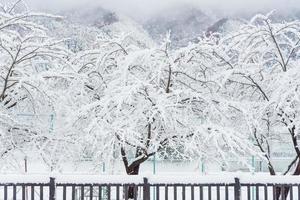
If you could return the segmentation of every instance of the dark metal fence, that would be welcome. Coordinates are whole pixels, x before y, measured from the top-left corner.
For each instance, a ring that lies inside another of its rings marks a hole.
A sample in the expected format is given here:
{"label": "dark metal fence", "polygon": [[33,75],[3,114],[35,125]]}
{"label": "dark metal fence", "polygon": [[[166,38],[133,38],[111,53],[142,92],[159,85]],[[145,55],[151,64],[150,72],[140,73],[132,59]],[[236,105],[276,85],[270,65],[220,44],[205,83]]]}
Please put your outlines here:
{"label": "dark metal fence", "polygon": [[48,182],[40,183],[27,183],[29,182],[13,183],[10,182],[0,183],[0,199],[7,200],[82,200],[127,200],[131,199],[138,200],[300,200],[300,177],[299,183],[291,182],[290,184],[286,183],[282,184],[278,183],[251,183],[243,183],[239,178],[235,178],[231,183],[175,183],[150,182],[148,178],[144,178],[138,183],[124,183],[124,180],[120,180],[121,183],[111,183],[111,181],[98,183],[80,183],[80,179],[75,183],[71,183],[56,181],[56,178],[50,178]]}

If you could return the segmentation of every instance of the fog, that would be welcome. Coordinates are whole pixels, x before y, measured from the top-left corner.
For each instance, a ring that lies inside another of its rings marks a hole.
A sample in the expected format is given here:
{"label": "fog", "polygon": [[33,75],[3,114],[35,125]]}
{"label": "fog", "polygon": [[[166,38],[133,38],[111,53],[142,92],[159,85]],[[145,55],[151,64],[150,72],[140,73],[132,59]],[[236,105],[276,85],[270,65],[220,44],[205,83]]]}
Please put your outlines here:
{"label": "fog", "polygon": [[[164,10],[182,6],[184,4],[189,4],[197,7],[203,10],[207,10],[215,12],[222,13],[228,15],[232,15],[242,13],[260,12],[274,10],[278,10],[281,12],[288,12],[296,10],[299,10],[300,6],[299,0],[25,0],[30,8],[37,10],[45,10],[55,12],[60,12],[64,10],[74,9],[81,8],[87,6],[100,6],[114,11],[119,12],[134,18],[149,17],[153,16],[159,12],[163,12]],[[0,0],[3,1],[13,1],[11,0]]]}

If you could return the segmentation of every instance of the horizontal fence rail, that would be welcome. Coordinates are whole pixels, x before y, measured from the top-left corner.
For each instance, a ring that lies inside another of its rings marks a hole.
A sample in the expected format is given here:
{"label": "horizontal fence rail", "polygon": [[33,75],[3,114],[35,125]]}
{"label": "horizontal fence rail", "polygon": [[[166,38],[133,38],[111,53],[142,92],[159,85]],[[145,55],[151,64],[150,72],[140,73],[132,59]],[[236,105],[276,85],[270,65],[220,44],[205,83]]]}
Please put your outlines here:
{"label": "horizontal fence rail", "polygon": [[207,176],[151,176],[147,177],[137,176],[115,176],[67,175],[50,176],[19,175],[14,176],[4,175],[0,177],[0,199],[7,200],[90,200],[127,200],[131,199],[136,200],[300,200],[300,177],[296,176],[263,176],[252,175],[247,176],[243,175],[237,176],[229,175]]}

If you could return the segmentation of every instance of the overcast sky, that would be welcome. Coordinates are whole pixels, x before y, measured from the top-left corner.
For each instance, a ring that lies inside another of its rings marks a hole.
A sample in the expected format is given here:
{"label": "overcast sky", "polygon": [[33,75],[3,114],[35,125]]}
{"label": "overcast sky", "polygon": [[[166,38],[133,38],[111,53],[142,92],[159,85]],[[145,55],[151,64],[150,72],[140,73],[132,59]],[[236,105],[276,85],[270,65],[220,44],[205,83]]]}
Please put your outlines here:
{"label": "overcast sky", "polygon": [[[200,8],[204,9],[208,9],[217,10],[227,14],[239,12],[241,13],[246,12],[252,12],[266,10],[264,11],[269,11],[274,9],[284,11],[289,11],[293,9],[300,9],[300,0],[25,0],[31,8],[56,11],[60,11],[64,9],[69,9],[81,7],[87,5],[99,5],[106,8],[122,13],[134,18],[139,17],[142,15],[149,16],[168,8],[176,7],[176,5],[187,4],[192,4]],[[12,0],[0,0],[1,1],[14,1]]]}

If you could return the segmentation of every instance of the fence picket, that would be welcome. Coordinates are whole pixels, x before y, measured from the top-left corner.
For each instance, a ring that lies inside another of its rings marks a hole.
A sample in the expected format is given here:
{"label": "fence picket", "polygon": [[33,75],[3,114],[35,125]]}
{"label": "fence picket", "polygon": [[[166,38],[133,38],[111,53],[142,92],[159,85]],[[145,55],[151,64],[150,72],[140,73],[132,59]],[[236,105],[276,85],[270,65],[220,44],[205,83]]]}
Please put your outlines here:
{"label": "fence picket", "polygon": [[251,190],[249,184],[247,187],[247,200],[251,200]]}
{"label": "fence picket", "polygon": [[160,188],[159,186],[156,186],[156,200],[159,200],[160,198],[160,190],[159,192]]}
{"label": "fence picket", "polygon": [[81,200],[84,200],[84,186],[81,186],[80,189]]}
{"label": "fence picket", "polygon": [[55,200],[55,193],[56,187],[55,182],[55,178],[51,177],[50,176],[49,189],[49,200]]}
{"label": "fence picket", "polygon": [[26,194],[25,196],[26,192],[25,194],[26,189],[25,185],[22,185],[22,200],[26,200]]}
{"label": "fence picket", "polygon": [[165,200],[168,200],[168,187],[169,186],[165,185]]}
{"label": "fence picket", "polygon": [[150,200],[150,186],[148,182],[148,179],[147,178],[143,178],[143,200]]}
{"label": "fence picket", "polygon": [[7,200],[7,186],[5,184],[4,189],[4,200]]}
{"label": "fence picket", "polygon": [[264,199],[267,200],[268,200],[268,188],[266,184],[264,187]]}
{"label": "fence picket", "polygon": [[220,200],[220,186],[216,186],[217,188],[216,187],[217,191],[217,200]]}
{"label": "fence picket", "polygon": [[[125,191],[124,190],[125,196],[125,200],[128,200],[128,187],[129,189],[128,185],[125,185],[124,189]],[[145,200],[146,200],[147,198],[147,200],[148,200],[147,197],[145,198],[145,195],[144,198]]]}
{"label": "fence picket", "polygon": [[75,200],[75,186],[73,184],[72,189],[72,200]]}
{"label": "fence picket", "polygon": [[194,189],[194,185],[192,185],[191,188],[191,200],[194,200],[194,193],[195,193]]}
{"label": "fence picket", "polygon": [[203,186],[200,186],[199,194],[200,196],[200,200],[203,200]]}
{"label": "fence picket", "polygon": [[211,200],[212,198],[211,190],[211,186],[208,186],[208,200]]}
{"label": "fence picket", "polygon": [[116,186],[116,200],[120,200],[120,186]]}
{"label": "fence picket", "polygon": [[229,198],[229,190],[228,185],[225,185],[225,199],[228,200]]}
{"label": "fence picket", "polygon": [[186,191],[185,186],[182,186],[182,200],[185,200],[186,195],[184,194],[186,194],[185,189]]}
{"label": "fence picket", "polygon": [[99,200],[102,200],[102,187],[100,186],[99,185],[98,190]]}
{"label": "fence picket", "polygon": [[240,200],[241,198],[240,194],[241,196],[241,185],[239,179],[240,178],[235,178],[235,184],[234,188],[235,194],[234,193],[235,199],[236,200]]}
{"label": "fence picket", "polygon": [[177,187],[178,186],[174,185],[174,200],[177,200]]}
{"label": "fence picket", "polygon": [[31,186],[31,200],[34,200],[35,194],[34,195],[35,189],[34,191],[34,186]]}
{"label": "fence picket", "polygon": [[40,189],[40,200],[43,200],[43,186],[41,184]]}
{"label": "fence picket", "polygon": [[63,200],[66,200],[66,186],[63,186]]}
{"label": "fence picket", "polygon": [[17,189],[15,184],[13,187],[13,200],[16,200],[17,199],[16,195],[17,197]]}
{"label": "fence picket", "polygon": [[259,200],[260,199],[259,196],[259,186],[257,184],[255,188],[257,189],[255,189],[256,193],[256,199]]}
{"label": "fence picket", "polygon": [[90,197],[89,195],[90,199],[91,200],[93,200],[93,186],[91,184],[90,189]]}

